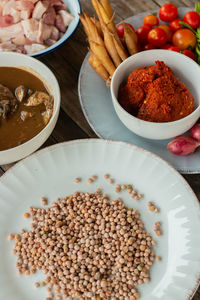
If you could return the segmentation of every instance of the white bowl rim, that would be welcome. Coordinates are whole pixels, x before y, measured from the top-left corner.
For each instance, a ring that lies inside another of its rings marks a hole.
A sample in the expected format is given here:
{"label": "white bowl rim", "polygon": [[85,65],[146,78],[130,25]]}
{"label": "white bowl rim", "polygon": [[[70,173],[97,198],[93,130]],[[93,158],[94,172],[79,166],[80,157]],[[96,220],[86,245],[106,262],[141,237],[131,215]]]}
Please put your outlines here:
{"label": "white bowl rim", "polygon": [[[61,41],[61,38],[52,45],[45,49],[35,53],[31,54],[25,54],[28,56],[33,57],[37,57],[48,54],[49,53],[55,50],[60,47],[73,35],[77,28],[80,22],[80,18],[78,15],[77,20],[77,21],[70,35],[67,35],[64,40]],[[71,1],[76,1],[76,3],[78,6],[78,13],[81,13],[81,6],[79,0],[73,0]],[[68,27],[66,31],[64,34],[65,35],[67,33]]]}
{"label": "white bowl rim", "polygon": [[[60,89],[58,82],[53,72],[43,63],[35,58],[24,54],[12,52],[2,52],[1,51],[0,56],[17,56],[26,57],[28,60],[36,62],[34,61],[36,61],[40,64],[54,77],[55,81],[55,89],[57,90],[58,96],[58,101],[56,106],[54,106],[53,114],[50,120],[46,126],[36,135],[32,138],[24,143],[15,147],[13,147],[9,149],[0,151],[0,155],[6,154],[16,150],[22,150],[24,146],[35,141],[38,136],[42,135],[43,131],[44,131],[50,126],[53,121],[53,120],[57,113],[60,109],[61,98]],[[40,80],[42,80],[41,78]]]}
{"label": "white bowl rim", "polygon": [[131,56],[121,63],[115,71],[112,77],[111,82],[111,90],[112,98],[120,109],[125,113],[128,117],[143,123],[143,124],[150,125],[150,124],[156,127],[165,127],[169,125],[174,125],[182,123],[184,121],[189,119],[200,110],[200,99],[197,107],[192,113],[185,117],[175,121],[167,122],[153,122],[140,119],[127,112],[120,104],[117,98],[115,97],[113,89],[114,82],[116,75],[119,71],[123,65],[124,65],[133,59],[133,57],[142,56],[143,52],[148,52],[155,53],[159,51],[159,52],[164,53],[167,51],[169,53],[173,53],[171,54],[179,57],[181,56],[189,62],[197,65],[197,63],[193,60],[185,55],[182,54],[174,51],[161,49],[152,49],[154,50],[150,50],[142,51]]}

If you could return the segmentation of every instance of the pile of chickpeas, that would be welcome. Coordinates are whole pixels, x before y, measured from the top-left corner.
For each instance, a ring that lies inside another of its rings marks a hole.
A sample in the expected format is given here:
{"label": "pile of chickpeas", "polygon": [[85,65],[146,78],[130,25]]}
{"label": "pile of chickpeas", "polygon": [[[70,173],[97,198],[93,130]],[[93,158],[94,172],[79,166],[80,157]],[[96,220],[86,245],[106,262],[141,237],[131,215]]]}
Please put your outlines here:
{"label": "pile of chickpeas", "polygon": [[32,219],[31,230],[29,231],[22,230],[20,234],[10,235],[10,239],[15,238],[15,244],[13,253],[17,255],[17,262],[16,266],[20,274],[33,274],[38,270],[42,270],[46,275],[46,279],[40,283],[35,283],[36,287],[47,285],[47,290],[49,294],[47,300],[53,300],[56,294],[56,299],[72,299],[77,296],[80,299],[105,299],[134,300],[138,299],[140,295],[136,288],[138,285],[149,282],[150,278],[149,271],[154,261],[155,257],[152,247],[155,243],[150,234],[146,232],[144,225],[137,210],[127,208],[120,198],[110,201],[107,195],[103,195],[99,189],[94,193],[87,193],[77,192],[62,199],[58,199],[48,208],[30,208],[29,214]]}

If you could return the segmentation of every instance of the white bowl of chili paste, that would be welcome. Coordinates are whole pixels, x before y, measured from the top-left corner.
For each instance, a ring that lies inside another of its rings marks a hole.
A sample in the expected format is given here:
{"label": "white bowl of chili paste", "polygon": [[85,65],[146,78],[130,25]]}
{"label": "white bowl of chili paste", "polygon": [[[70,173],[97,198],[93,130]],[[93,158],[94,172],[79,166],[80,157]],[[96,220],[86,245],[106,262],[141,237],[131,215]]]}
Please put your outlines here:
{"label": "white bowl of chili paste", "polygon": [[193,126],[200,116],[200,91],[199,87],[200,73],[200,68],[193,60],[185,56],[175,52],[162,50],[151,50],[138,53],[125,60],[117,69],[112,77],[111,86],[111,91],[114,108],[118,116],[125,126],[133,132],[145,138],[161,140],[171,138],[182,134],[188,130]]}
{"label": "white bowl of chili paste", "polygon": [[54,128],[58,118],[60,107],[60,91],[58,83],[53,73],[41,62],[31,57],[22,54],[5,52],[0,54],[0,165],[15,162],[27,156],[38,149],[47,139],[50,135]]}

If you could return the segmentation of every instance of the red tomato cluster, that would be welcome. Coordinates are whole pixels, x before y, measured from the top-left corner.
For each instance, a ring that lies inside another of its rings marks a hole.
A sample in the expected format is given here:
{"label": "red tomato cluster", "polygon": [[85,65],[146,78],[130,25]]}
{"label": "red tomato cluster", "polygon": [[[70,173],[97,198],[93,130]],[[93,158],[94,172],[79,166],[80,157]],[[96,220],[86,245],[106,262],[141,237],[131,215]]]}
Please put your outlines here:
{"label": "red tomato cluster", "polygon": [[[192,11],[187,12],[184,16],[183,20],[178,18],[178,9],[174,4],[168,3],[161,7],[158,14],[159,18],[155,14],[150,14],[145,16],[143,21],[143,25],[139,27],[136,31],[140,47],[138,47],[142,50],[148,50],[160,48],[183,53],[184,54],[195,60],[196,58],[194,52],[191,50],[195,49],[197,41],[195,34],[191,30],[186,28],[182,28],[181,21],[183,21],[189,25],[194,29],[198,28],[200,25],[200,16],[198,12]],[[124,33],[123,23],[117,26],[117,30],[119,37],[122,38]],[[169,24],[160,24],[159,19],[164,22]]]}

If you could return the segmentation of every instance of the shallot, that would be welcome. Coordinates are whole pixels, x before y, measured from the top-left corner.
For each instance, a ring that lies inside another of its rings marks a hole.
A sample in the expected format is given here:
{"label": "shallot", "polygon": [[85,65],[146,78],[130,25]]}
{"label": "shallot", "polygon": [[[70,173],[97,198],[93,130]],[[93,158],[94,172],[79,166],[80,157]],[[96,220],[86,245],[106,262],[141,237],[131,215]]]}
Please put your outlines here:
{"label": "shallot", "polygon": [[191,137],[185,136],[178,136],[172,141],[168,144],[168,148],[170,151],[172,153],[176,155],[184,156],[192,153],[200,146],[200,142],[197,141]]}
{"label": "shallot", "polygon": [[199,123],[195,125],[194,125],[190,131],[190,135],[191,137],[199,142],[200,142],[200,123]]}

